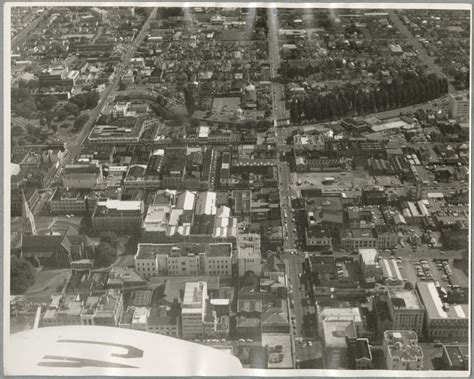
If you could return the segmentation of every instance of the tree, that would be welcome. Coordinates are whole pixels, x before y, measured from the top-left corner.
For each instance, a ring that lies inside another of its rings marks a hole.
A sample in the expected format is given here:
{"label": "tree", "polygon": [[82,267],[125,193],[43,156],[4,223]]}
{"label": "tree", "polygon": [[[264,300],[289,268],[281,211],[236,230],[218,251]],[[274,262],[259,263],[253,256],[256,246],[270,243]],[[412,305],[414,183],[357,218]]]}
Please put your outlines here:
{"label": "tree", "polygon": [[76,119],[74,123],[74,130],[77,131],[81,129],[86,123],[88,121],[89,117],[87,114],[83,114]]}
{"label": "tree", "polygon": [[126,89],[127,87],[126,83],[125,83],[122,81],[120,81],[119,84],[119,90],[122,91]]}
{"label": "tree", "polygon": [[59,121],[63,121],[68,115],[64,108],[60,108],[56,113],[57,119]]}
{"label": "tree", "polygon": [[80,112],[80,111],[79,107],[75,104],[70,102],[67,102],[63,107],[64,112],[68,115],[78,116]]}
{"label": "tree", "polygon": [[35,276],[35,270],[31,263],[22,258],[12,255],[11,259],[10,268],[11,275],[10,279],[11,293],[14,294],[20,294],[25,292],[30,286],[34,284]]}
{"label": "tree", "polygon": [[98,246],[95,248],[95,252],[94,267],[107,267],[111,265],[115,261],[116,257],[116,250],[108,243],[104,242],[100,242]]}
{"label": "tree", "polygon": [[58,102],[58,100],[56,96],[52,95],[53,96],[46,96],[39,99],[38,104],[39,109],[43,111],[48,111],[52,109]]}
{"label": "tree", "polygon": [[118,236],[114,232],[110,231],[105,231],[107,232],[102,232],[100,235],[100,241],[103,242],[107,243],[116,248],[119,244]]}

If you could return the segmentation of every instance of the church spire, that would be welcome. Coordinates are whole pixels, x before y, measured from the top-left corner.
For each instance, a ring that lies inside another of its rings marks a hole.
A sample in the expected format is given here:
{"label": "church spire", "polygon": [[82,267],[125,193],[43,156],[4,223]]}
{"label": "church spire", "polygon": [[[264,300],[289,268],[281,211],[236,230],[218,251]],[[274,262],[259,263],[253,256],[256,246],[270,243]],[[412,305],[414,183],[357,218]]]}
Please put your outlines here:
{"label": "church spire", "polygon": [[31,211],[23,191],[22,189],[23,212],[22,217],[22,222],[23,232],[24,234],[33,235],[37,235],[37,231],[34,216]]}

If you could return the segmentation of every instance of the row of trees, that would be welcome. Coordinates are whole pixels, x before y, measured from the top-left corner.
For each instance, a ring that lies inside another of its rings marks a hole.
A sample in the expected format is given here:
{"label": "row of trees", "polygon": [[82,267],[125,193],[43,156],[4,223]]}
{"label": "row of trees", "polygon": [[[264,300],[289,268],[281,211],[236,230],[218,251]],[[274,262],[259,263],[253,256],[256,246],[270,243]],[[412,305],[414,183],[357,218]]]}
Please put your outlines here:
{"label": "row of trees", "polygon": [[384,81],[379,83],[378,87],[367,91],[350,86],[343,88],[338,88],[324,94],[309,94],[302,98],[293,98],[289,103],[291,123],[299,123],[303,121],[321,121],[353,115],[362,115],[417,104],[437,98],[448,92],[448,82],[446,78],[440,79],[434,74],[420,76],[408,76],[404,78],[399,77],[394,79],[389,83]]}

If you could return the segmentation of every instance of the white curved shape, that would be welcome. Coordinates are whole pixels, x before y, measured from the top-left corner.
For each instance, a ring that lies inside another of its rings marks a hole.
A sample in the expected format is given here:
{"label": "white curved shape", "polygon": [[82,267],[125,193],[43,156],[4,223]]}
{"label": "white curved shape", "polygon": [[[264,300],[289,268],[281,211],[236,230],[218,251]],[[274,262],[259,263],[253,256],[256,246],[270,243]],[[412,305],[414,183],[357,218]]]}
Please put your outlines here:
{"label": "white curved shape", "polygon": [[5,353],[5,374],[10,375],[48,375],[75,376],[98,375],[135,376],[186,376],[199,375],[212,376],[237,375],[242,374],[242,366],[238,358],[226,352],[186,341],[162,335],[120,328],[97,326],[62,326],[35,329],[11,335],[8,349]]}

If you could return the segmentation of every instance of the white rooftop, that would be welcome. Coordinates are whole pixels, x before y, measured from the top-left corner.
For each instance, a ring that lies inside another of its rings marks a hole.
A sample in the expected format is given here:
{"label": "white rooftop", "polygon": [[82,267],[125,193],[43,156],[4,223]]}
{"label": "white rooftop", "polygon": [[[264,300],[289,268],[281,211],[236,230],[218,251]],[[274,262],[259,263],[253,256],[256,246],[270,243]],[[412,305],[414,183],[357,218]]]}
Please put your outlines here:
{"label": "white rooftop", "polygon": [[142,210],[143,202],[141,201],[129,200],[125,201],[113,199],[107,199],[106,201],[98,202],[99,207],[100,206],[104,206],[109,209],[114,209],[120,211]]}
{"label": "white rooftop", "polygon": [[195,208],[195,214],[200,215],[212,215],[216,214],[216,196],[217,196],[216,192],[212,192],[206,191],[208,192],[202,192],[198,194],[196,203]]}
{"label": "white rooftop", "polygon": [[377,249],[371,248],[360,248],[359,250],[359,254],[362,260],[365,265],[375,265],[378,254]]}

